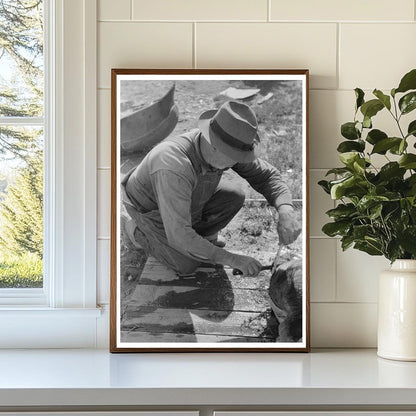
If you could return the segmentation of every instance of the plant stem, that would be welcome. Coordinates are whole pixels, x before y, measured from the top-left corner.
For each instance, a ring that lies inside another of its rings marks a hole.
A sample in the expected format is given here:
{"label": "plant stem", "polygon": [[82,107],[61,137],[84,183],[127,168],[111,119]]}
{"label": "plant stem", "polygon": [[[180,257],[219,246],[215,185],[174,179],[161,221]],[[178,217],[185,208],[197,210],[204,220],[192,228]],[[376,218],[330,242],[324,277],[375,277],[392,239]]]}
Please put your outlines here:
{"label": "plant stem", "polygon": [[405,140],[405,135],[404,135],[399,122],[400,118],[402,114],[401,113],[399,117],[398,114],[397,109],[397,105],[394,97],[393,100],[395,112],[395,115],[389,110],[390,113],[396,122],[397,125],[399,129],[400,133]]}
{"label": "plant stem", "polygon": [[384,219],[382,215],[380,215],[380,218],[383,225],[383,227],[385,231],[386,237],[387,235],[388,240],[391,240],[391,234],[388,228],[385,223]]}

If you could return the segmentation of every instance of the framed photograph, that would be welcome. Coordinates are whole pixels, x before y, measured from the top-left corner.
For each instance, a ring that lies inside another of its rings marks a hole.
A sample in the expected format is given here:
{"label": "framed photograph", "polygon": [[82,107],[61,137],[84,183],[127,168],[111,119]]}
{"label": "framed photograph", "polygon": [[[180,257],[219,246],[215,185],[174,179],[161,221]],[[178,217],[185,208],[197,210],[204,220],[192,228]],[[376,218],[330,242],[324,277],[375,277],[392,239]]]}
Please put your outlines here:
{"label": "framed photograph", "polygon": [[112,155],[110,352],[246,352],[309,351],[308,121],[308,70],[175,70],[113,69],[111,90],[112,104]]}

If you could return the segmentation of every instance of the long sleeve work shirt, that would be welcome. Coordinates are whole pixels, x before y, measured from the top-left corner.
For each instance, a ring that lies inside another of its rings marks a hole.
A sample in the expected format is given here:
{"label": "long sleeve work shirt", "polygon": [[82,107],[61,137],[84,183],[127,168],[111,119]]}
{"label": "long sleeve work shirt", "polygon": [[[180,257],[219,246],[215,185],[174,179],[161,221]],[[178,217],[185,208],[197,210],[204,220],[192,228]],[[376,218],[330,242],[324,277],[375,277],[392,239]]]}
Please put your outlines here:
{"label": "long sleeve work shirt", "polygon": [[[201,135],[199,130],[193,130],[187,134],[165,140],[150,151],[137,168],[131,173],[126,186],[129,195],[142,213],[158,210],[163,223],[163,227],[170,245],[186,255],[199,261],[206,261],[223,264],[224,257],[227,253],[224,249],[217,247],[196,233],[192,226],[200,217],[203,207],[213,194],[223,174],[223,170],[215,169],[208,165],[201,155],[200,146]],[[238,163],[231,168],[240,176],[248,181],[251,186],[265,197],[269,203],[277,207],[284,204],[292,204],[291,193],[282,179],[279,171],[267,162],[258,158],[254,161],[249,163]]]}

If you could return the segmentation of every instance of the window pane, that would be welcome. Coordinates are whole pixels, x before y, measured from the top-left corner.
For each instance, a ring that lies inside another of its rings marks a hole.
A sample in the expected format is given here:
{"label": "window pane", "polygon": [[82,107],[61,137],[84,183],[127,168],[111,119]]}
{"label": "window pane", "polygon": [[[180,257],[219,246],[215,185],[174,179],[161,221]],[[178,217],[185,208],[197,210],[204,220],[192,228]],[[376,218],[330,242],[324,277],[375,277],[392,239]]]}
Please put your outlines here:
{"label": "window pane", "polygon": [[0,126],[0,268],[0,288],[42,287],[43,283],[43,167],[43,127],[24,127]]}
{"label": "window pane", "polygon": [[42,8],[43,2],[39,0],[0,0],[0,106],[0,116],[8,116],[19,117],[43,115],[43,74],[44,70],[43,47],[43,12]]}

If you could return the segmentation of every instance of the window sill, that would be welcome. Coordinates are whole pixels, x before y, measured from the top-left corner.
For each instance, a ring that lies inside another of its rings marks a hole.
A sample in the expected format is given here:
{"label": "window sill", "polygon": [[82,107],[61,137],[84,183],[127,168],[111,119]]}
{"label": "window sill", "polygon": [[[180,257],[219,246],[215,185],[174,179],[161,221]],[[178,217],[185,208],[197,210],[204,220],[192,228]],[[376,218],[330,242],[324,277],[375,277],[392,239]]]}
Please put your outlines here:
{"label": "window sill", "polygon": [[7,308],[12,308],[17,305],[24,308],[29,307],[39,307],[47,305],[47,298],[44,289],[40,288],[27,288],[29,289],[24,288],[20,289],[0,289],[0,309],[4,307]]}
{"label": "window sill", "polygon": [[30,305],[23,305],[18,307],[8,306],[0,306],[0,318],[2,317],[9,316],[16,317],[20,316],[25,317],[50,317],[54,316],[71,317],[99,318],[101,316],[102,310],[101,308],[53,308],[41,307]]}
{"label": "window sill", "polygon": [[0,338],[0,348],[95,348],[97,345],[97,335],[98,321],[101,321],[102,309],[96,308],[57,308],[33,307],[3,307],[0,308],[0,333],[3,334]]}

